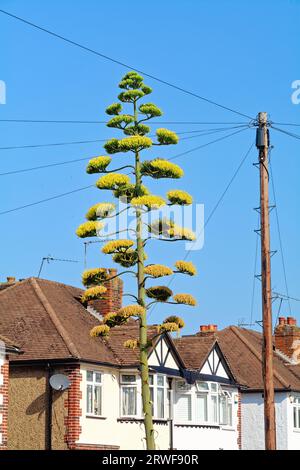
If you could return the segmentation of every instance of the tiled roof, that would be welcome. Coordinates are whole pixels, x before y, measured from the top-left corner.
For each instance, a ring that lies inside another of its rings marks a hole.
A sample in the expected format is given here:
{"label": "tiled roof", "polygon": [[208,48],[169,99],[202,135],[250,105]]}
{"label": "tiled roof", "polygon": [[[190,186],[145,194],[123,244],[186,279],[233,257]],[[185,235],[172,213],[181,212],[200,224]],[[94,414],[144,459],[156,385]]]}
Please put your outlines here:
{"label": "tiled roof", "polygon": [[[251,330],[231,326],[217,333],[218,341],[230,367],[239,383],[250,389],[259,390],[263,390],[262,367],[262,337],[261,333]],[[277,354],[274,347],[273,361],[274,367],[274,385],[275,389],[289,389],[300,390],[300,381],[291,370],[292,366],[283,359],[281,355]]]}
{"label": "tiled roof", "polygon": [[213,346],[217,339],[213,335],[205,336],[200,336],[194,335],[192,336],[184,336],[180,338],[174,340],[175,345],[183,361],[186,368],[193,370],[198,370],[201,368]]}
{"label": "tiled roof", "polygon": [[[0,331],[19,344],[24,353],[20,356],[11,359],[19,361],[32,360],[78,359],[121,366],[137,364],[137,352],[129,350],[123,347],[124,340],[131,338],[137,338],[138,332],[138,325],[132,325],[132,321],[128,326],[117,327],[112,330],[108,339],[90,337],[90,330],[100,322],[86,310],[79,300],[82,290],[77,288],[60,283],[36,278],[28,278],[11,286],[0,292]],[[154,334],[154,327],[150,332]]]}

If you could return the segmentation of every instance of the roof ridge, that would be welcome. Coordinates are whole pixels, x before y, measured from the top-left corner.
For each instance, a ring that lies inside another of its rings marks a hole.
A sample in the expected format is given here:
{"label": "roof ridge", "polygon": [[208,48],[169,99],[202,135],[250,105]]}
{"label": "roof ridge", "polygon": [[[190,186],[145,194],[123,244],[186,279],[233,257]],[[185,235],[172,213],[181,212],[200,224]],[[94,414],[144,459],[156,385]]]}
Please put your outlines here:
{"label": "roof ridge", "polygon": [[53,308],[47,299],[37,281],[37,279],[32,277],[28,279],[34,289],[36,294],[53,323],[56,329],[60,335],[72,356],[76,358],[81,357],[76,347],[69,336],[67,332],[63,326],[60,322]]}
{"label": "roof ridge", "polygon": [[[252,353],[259,361],[260,362],[262,362],[260,355],[250,342],[249,342],[235,326],[230,326],[229,328],[233,331],[236,336],[249,348]],[[290,384],[287,383],[275,369],[274,367],[273,370],[273,374],[282,385],[287,388],[290,388]]]}
{"label": "roof ridge", "polygon": [[26,278],[20,281],[17,281],[8,286],[4,288],[0,289],[0,295],[7,291],[12,290],[12,288],[18,287],[21,284],[23,284],[30,281],[30,278]]}

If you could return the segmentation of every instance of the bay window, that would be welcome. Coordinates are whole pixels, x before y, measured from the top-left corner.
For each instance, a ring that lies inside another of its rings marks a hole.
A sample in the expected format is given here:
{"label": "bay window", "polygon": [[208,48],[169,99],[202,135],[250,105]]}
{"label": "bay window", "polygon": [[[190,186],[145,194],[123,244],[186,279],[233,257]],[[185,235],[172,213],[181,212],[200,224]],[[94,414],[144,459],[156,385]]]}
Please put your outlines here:
{"label": "bay window", "polygon": [[233,423],[233,395],[231,391],[225,387],[213,382],[197,381],[193,386],[188,384],[184,380],[176,381],[175,410],[175,421],[179,423],[186,423],[207,425],[232,427]]}
{"label": "bay window", "polygon": [[121,374],[121,412],[122,416],[128,416],[128,417],[137,415],[137,380],[135,374]]}
{"label": "bay window", "polygon": [[102,412],[102,373],[95,371],[86,371],[86,411],[87,415],[96,416],[101,416]]}

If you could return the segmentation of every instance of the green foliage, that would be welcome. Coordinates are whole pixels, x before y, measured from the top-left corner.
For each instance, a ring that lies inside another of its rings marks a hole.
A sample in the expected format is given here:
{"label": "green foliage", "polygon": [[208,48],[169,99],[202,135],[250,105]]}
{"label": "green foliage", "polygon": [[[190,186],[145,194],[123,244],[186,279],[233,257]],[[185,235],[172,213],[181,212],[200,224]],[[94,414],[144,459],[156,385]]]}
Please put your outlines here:
{"label": "green foliage", "polygon": [[172,290],[170,289],[166,286],[154,286],[146,289],[146,293],[147,297],[155,299],[160,302],[166,302],[173,294]]}
{"label": "green foliage", "polygon": [[85,270],[82,275],[82,284],[85,286],[91,286],[96,285],[107,280],[108,276],[107,272],[105,268],[95,268],[93,269]]}
{"label": "green foliage", "polygon": [[192,196],[188,193],[184,191],[180,190],[172,190],[167,193],[167,197],[171,204],[172,205],[188,205],[192,204],[193,200]]}
{"label": "green foliage", "polygon": [[183,177],[184,173],[180,166],[169,161],[164,159],[157,158],[149,161],[143,161],[141,168],[141,173],[145,176],[150,176],[155,179],[166,178],[170,178],[177,179]]}
{"label": "green foliage", "polygon": [[102,252],[105,254],[112,254],[120,252],[124,252],[126,251],[134,245],[134,242],[131,240],[124,239],[122,240],[113,240],[106,243],[102,248]]}
{"label": "green foliage", "polygon": [[150,127],[144,124],[136,124],[138,125],[130,126],[126,127],[123,131],[125,135],[140,135],[142,136],[147,134],[151,131]]}
{"label": "green foliage", "polygon": [[133,90],[129,90],[122,92],[118,95],[118,99],[123,102],[128,103],[132,103],[137,100],[142,98],[145,95],[144,92],[138,89],[131,89]]}
{"label": "green foliage", "polygon": [[182,261],[184,260],[178,260],[177,262],[176,260],[175,266],[179,272],[192,276],[196,275],[197,273],[197,272],[196,268],[192,262]]}
{"label": "green foliage", "polygon": [[144,273],[154,278],[158,278],[160,277],[172,275],[173,273],[172,269],[164,265],[158,264],[151,264],[153,265],[149,265],[144,268]]}
{"label": "green foliage", "polygon": [[99,218],[106,218],[106,217],[114,212],[116,207],[115,204],[111,203],[99,203],[94,205],[90,208],[86,214],[86,219],[90,221],[96,220]]}
{"label": "green foliage", "polygon": [[147,117],[149,119],[153,117],[158,117],[162,116],[162,112],[155,104],[151,103],[146,103],[139,106],[139,110],[141,114],[145,114]]}
{"label": "green foliage", "polygon": [[97,156],[99,157],[92,158],[89,162],[87,166],[86,171],[88,174],[99,173],[105,172],[105,171],[107,167],[111,162],[111,158],[107,156]]}
{"label": "green foliage", "polygon": [[133,72],[131,73],[129,72],[130,75],[127,74],[124,76],[119,84],[119,88],[128,90],[129,89],[134,89],[139,88],[142,86],[143,82],[143,77],[138,74],[139,73]]}
{"label": "green foliage", "polygon": [[168,317],[163,321],[163,324],[174,323],[176,323],[177,324],[179,329],[183,328],[185,325],[184,321],[179,317],[174,315],[172,315]]}
{"label": "green foliage", "polygon": [[176,133],[167,129],[161,128],[156,130],[156,133],[158,141],[161,145],[165,145],[176,144],[178,143],[179,139]]}
{"label": "green foliage", "polygon": [[81,238],[92,237],[97,236],[99,231],[100,231],[104,228],[104,224],[102,222],[98,221],[89,221],[82,224],[77,228],[76,232],[77,236]]}
{"label": "green foliage", "polygon": [[98,179],[96,183],[97,188],[100,189],[109,189],[114,190],[120,187],[128,185],[130,183],[130,179],[128,175],[117,173],[110,173],[112,174],[105,175]]}
{"label": "green foliage", "polygon": [[147,196],[142,196],[134,198],[131,201],[132,206],[139,207],[145,206],[148,210],[153,210],[158,209],[163,206],[166,205],[166,201],[162,198],[158,196],[152,195],[145,195]]}
{"label": "green foliage", "polygon": [[137,152],[150,147],[152,146],[152,141],[149,137],[141,136],[132,136],[119,140],[118,145],[119,151],[126,152],[130,151]]}
{"label": "green foliage", "polygon": [[144,95],[147,95],[152,93],[152,88],[146,85],[143,85],[141,88],[142,92],[143,90]]}
{"label": "green foliage", "polygon": [[109,115],[117,115],[122,111],[122,107],[121,103],[114,103],[112,104],[106,108],[106,113]]}
{"label": "green foliage", "polygon": [[105,143],[104,147],[107,153],[112,154],[114,154],[120,152],[119,147],[119,140],[115,138],[109,140]]}
{"label": "green foliage", "polygon": [[129,124],[133,122],[134,122],[134,117],[130,115],[118,115],[110,120],[106,125],[108,126],[106,127],[111,127],[116,128],[123,129]]}

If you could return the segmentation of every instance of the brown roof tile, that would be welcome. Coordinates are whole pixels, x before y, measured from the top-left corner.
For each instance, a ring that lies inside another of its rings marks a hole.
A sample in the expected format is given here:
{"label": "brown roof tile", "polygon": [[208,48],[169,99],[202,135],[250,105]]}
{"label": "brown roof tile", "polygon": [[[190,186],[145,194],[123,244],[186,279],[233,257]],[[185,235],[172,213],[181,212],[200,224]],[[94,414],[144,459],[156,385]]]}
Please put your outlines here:
{"label": "brown roof tile", "polygon": [[[32,360],[78,359],[121,366],[137,364],[138,360],[137,351],[132,351],[124,348],[123,344],[126,339],[138,337],[138,325],[132,321],[128,325],[112,329],[108,339],[90,337],[90,330],[100,322],[86,310],[79,300],[83,290],[60,283],[36,278],[29,278],[0,291],[0,332],[10,337],[12,342],[17,342],[25,353],[21,356],[12,359],[17,361]],[[149,334],[153,336],[157,329],[151,328]]]}

